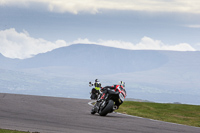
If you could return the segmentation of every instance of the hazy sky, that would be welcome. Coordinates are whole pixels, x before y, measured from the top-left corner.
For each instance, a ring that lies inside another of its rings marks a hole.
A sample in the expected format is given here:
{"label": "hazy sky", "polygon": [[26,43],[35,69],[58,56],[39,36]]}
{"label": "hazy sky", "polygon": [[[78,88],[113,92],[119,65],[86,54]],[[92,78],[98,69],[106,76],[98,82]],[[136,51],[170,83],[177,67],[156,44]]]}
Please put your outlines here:
{"label": "hazy sky", "polygon": [[166,50],[189,51],[200,51],[200,1],[196,0],[122,0],[58,0],[0,0],[0,53],[7,57],[14,58],[27,58],[37,54],[42,53],[61,47],[77,43],[85,43],[102,45],[128,49],[134,50],[143,49]]}

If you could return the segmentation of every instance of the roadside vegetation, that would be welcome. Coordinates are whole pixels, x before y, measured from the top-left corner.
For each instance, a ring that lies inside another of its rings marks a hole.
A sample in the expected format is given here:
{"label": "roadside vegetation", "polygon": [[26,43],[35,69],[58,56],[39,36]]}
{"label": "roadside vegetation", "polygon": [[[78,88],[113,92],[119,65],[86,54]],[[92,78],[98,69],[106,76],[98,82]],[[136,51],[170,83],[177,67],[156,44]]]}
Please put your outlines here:
{"label": "roadside vegetation", "polygon": [[142,117],[147,118],[158,120],[175,123],[187,125],[192,126],[200,127],[200,106],[195,105],[177,104],[167,104],[159,103],[141,102],[129,101],[125,101],[116,112]]}
{"label": "roadside vegetation", "polygon": [[[32,133],[28,131],[27,132],[23,131],[12,130],[4,129],[0,129],[0,133]],[[31,132],[34,133],[40,133],[38,132]]]}

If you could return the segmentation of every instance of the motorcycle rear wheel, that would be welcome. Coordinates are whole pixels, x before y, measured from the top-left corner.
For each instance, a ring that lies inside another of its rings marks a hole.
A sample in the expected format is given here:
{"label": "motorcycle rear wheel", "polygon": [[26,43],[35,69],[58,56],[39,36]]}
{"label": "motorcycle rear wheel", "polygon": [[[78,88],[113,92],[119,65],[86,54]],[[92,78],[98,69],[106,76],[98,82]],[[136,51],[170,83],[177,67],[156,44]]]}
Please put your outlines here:
{"label": "motorcycle rear wheel", "polygon": [[113,100],[109,100],[108,103],[105,108],[101,111],[99,113],[100,116],[105,116],[109,113],[110,113],[113,108],[114,102]]}

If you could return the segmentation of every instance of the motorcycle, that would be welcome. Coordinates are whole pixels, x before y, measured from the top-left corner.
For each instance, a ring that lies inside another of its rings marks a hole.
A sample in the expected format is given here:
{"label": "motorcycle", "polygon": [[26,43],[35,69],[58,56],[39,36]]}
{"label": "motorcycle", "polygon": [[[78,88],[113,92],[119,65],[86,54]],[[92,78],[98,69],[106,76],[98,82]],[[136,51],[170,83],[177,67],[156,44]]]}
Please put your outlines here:
{"label": "motorcycle", "polygon": [[109,113],[111,113],[115,110],[119,108],[118,107],[116,104],[121,105],[123,102],[126,96],[126,90],[119,86],[115,89],[112,89],[108,88],[104,100],[99,98],[102,96],[99,96],[98,100],[99,100],[93,108],[91,112],[91,114],[93,114],[97,113],[101,116],[105,116]]}
{"label": "motorcycle", "polygon": [[[90,93],[91,97],[90,95],[91,100],[97,100],[99,93],[99,91],[94,88],[93,88]],[[89,84],[90,88],[92,85],[92,83],[90,81]]]}
{"label": "motorcycle", "polygon": [[91,94],[90,98],[92,99],[90,100],[97,100],[99,94],[99,90],[98,92],[95,88],[93,88],[90,93]]}

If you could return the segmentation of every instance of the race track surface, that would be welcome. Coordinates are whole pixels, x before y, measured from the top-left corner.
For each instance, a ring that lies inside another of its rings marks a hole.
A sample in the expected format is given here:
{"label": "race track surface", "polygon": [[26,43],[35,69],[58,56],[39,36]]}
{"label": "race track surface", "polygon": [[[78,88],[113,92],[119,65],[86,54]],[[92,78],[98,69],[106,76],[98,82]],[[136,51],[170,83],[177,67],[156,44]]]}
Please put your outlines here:
{"label": "race track surface", "polygon": [[133,117],[117,114],[115,113],[109,114],[105,117],[102,117],[97,114],[93,115],[90,114],[91,106],[87,103],[91,101],[90,100],[63,98],[52,97],[36,96],[24,95],[10,94],[0,93],[0,128],[5,129],[11,129],[25,131],[45,133],[200,133],[200,128],[188,126],[169,123],[158,121],[154,121],[149,119]]}

